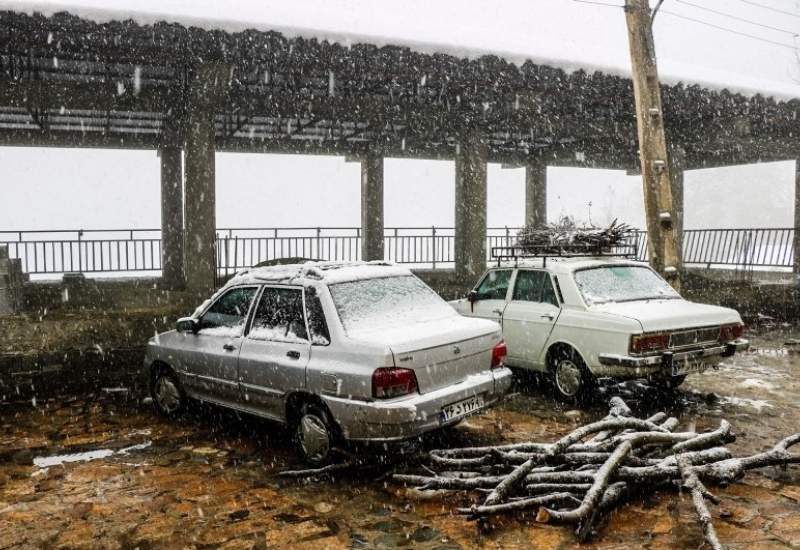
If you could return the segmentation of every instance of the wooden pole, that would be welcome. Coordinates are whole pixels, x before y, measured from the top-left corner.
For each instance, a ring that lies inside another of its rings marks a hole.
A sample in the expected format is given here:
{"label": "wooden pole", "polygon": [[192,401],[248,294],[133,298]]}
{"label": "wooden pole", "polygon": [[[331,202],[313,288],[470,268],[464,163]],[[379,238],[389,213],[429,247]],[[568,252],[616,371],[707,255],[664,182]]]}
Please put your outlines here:
{"label": "wooden pole", "polygon": [[648,234],[648,246],[651,265],[669,281],[676,290],[680,290],[679,263],[676,229],[676,214],[673,203],[659,83],[652,32],[650,8],[647,0],[626,0],[625,8],[630,50],[640,153]]}

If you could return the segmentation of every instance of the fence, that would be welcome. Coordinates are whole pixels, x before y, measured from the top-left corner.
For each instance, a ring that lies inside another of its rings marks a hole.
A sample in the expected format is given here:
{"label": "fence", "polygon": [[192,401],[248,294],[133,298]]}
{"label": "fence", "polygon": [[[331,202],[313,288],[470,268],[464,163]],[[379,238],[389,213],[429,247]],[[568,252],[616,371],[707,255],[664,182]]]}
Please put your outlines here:
{"label": "fence", "polygon": [[[78,272],[90,274],[154,275],[161,270],[161,250],[160,229],[125,229],[121,230],[24,231],[0,232],[0,246],[7,246],[10,258],[20,258],[24,272],[41,277],[53,276],[67,272]],[[220,274],[225,274],[266,261],[291,257],[337,261],[355,261],[361,259],[361,229],[352,227],[328,227],[324,228],[226,228],[217,230],[217,266]],[[794,228],[766,228],[762,229],[686,229],[683,234],[683,261],[689,266],[773,269],[788,270],[794,266]],[[385,229],[385,259],[419,268],[452,268],[454,264],[454,227],[399,227]],[[487,230],[487,256],[492,247],[514,245],[518,227],[494,227]],[[647,260],[646,232],[636,234],[638,259]]]}

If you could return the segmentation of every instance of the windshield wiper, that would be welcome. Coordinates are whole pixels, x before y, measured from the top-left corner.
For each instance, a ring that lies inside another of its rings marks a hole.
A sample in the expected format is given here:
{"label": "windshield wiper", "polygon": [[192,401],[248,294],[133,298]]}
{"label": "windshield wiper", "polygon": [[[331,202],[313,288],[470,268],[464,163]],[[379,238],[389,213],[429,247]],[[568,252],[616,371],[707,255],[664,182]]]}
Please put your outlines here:
{"label": "windshield wiper", "polygon": [[643,297],[632,298],[626,299],[616,300],[616,302],[625,302],[642,301],[668,299],[680,299],[680,296],[647,296]]}

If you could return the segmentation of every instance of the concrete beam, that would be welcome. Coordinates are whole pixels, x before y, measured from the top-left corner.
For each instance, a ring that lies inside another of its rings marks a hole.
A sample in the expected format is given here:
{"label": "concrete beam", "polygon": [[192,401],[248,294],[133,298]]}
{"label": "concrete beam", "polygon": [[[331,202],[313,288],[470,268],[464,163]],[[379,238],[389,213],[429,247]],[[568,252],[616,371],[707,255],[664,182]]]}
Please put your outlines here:
{"label": "concrete beam", "polygon": [[362,245],[361,249],[362,259],[367,261],[378,260],[384,260],[384,162],[382,156],[372,154],[361,158],[361,229]]}
{"label": "concrete beam", "polygon": [[181,288],[185,285],[184,274],[184,216],[182,150],[174,145],[165,145],[159,152],[160,157],[161,179],[161,250],[162,282],[166,288]]}
{"label": "concrete beam", "polygon": [[54,130],[42,131],[33,128],[29,130],[22,130],[0,129],[0,146],[31,147],[83,148],[123,149],[138,150],[145,149],[154,150],[158,149],[159,139],[158,134],[129,134],[94,132],[87,132],[83,133],[78,130]]}
{"label": "concrete beam", "polygon": [[456,187],[455,192],[455,224],[454,255],[456,278],[474,281],[486,269],[487,200],[487,145],[476,130],[463,133],[456,151],[455,168]]}
{"label": "concrete beam", "polygon": [[229,68],[221,64],[210,64],[196,67],[192,75],[189,87],[189,106],[185,129],[185,278],[187,289],[201,293],[209,292],[214,286],[216,277],[215,192],[215,138],[214,109],[218,105],[229,77]]}
{"label": "concrete beam", "polygon": [[525,166],[525,222],[526,226],[539,227],[546,225],[547,221],[547,165],[542,162],[532,162]]}

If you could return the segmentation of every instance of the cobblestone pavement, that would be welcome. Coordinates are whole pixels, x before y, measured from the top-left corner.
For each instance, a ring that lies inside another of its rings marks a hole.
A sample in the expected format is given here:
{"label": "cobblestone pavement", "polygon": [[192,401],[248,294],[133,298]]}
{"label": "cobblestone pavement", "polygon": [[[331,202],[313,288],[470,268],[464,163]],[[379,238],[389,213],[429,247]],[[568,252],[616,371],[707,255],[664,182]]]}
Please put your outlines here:
{"label": "cobblestone pavement", "polygon": [[[502,518],[489,534],[479,534],[474,524],[450,512],[466,498],[459,495],[421,499],[416,493],[382,480],[379,469],[339,476],[329,481],[299,482],[279,479],[273,474],[298,465],[286,433],[276,425],[203,406],[175,423],[158,417],[148,404],[140,404],[122,391],[101,391],[94,397],[0,404],[0,548],[196,549],[333,548],[570,548],[574,540],[568,528],[536,524],[531,514]],[[758,349],[734,359],[725,368],[693,377],[675,395],[664,395],[634,384],[611,388],[595,405],[582,411],[570,410],[552,399],[546,390],[532,383],[495,410],[472,418],[425,443],[430,446],[554,439],[579,424],[603,415],[608,394],[621,394],[637,413],[665,409],[678,416],[684,426],[699,429],[716,425],[723,416],[733,424],[739,439],[729,447],[737,455],[768,448],[781,437],[799,430],[800,358],[780,347],[782,337],[757,340]],[[740,485],[715,489],[724,502],[712,510],[720,539],[731,548],[800,548],[800,467],[751,472]],[[648,495],[617,512],[587,548],[699,548],[703,539],[688,498],[668,493]]]}

